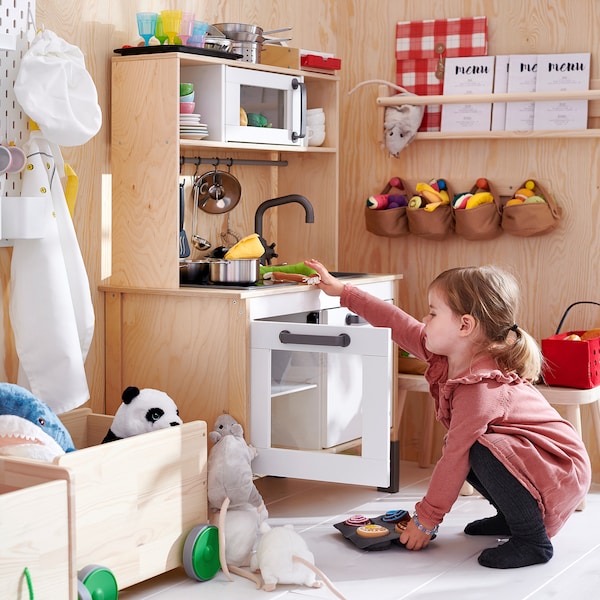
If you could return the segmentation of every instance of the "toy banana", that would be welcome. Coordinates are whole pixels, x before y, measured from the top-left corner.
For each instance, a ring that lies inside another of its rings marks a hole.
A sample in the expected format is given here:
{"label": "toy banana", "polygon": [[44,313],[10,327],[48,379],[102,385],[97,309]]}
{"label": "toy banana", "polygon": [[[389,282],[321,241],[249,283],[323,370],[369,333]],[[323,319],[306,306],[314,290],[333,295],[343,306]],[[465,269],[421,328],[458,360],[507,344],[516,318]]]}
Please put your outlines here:
{"label": "toy banana", "polygon": [[468,200],[466,205],[466,209],[474,208],[483,204],[489,203],[493,202],[494,198],[490,192],[479,192],[472,195]]}
{"label": "toy banana", "polygon": [[429,203],[434,203],[438,202],[443,201],[442,193],[434,189],[431,185],[424,183],[417,183],[415,188],[416,192],[420,195]]}

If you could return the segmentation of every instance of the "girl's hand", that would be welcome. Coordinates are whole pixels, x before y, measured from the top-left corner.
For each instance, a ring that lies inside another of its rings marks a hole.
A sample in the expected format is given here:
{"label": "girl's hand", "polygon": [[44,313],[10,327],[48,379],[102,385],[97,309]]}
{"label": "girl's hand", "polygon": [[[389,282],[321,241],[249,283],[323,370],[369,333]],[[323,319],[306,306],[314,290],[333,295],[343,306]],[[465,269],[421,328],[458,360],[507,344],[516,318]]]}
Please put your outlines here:
{"label": "girl's hand", "polygon": [[306,260],[304,264],[313,269],[319,274],[321,281],[316,286],[330,296],[341,296],[344,288],[344,284],[330,274],[326,268],[321,263],[314,259]]}
{"label": "girl's hand", "polygon": [[431,537],[417,528],[412,518],[408,523],[405,530],[400,537],[400,542],[409,550],[417,551],[423,549],[429,544]]}

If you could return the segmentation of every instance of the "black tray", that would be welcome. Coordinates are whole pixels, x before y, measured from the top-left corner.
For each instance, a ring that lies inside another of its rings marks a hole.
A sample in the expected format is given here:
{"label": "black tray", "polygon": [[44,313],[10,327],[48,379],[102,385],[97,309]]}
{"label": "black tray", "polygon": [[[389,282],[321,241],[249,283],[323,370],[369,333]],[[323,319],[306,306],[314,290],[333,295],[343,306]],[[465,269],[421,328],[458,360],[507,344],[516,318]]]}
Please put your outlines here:
{"label": "black tray", "polygon": [[[369,538],[360,536],[356,533],[357,527],[347,525],[343,522],[332,525],[341,532],[343,536],[359,548],[364,550],[377,551],[389,549],[392,545],[402,548],[405,546],[399,540],[400,535],[394,530],[395,524],[383,520],[384,515],[370,518],[372,524],[380,525],[388,529],[390,533],[386,536]],[[436,535],[432,535],[431,540],[435,539]]]}
{"label": "black tray", "polygon": [[244,56],[236,53],[206,48],[198,48],[190,46],[176,45],[155,45],[153,46],[137,46],[125,47],[114,49],[114,52],[123,56],[151,54],[158,54],[176,52],[206,56],[223,59],[238,60]]}

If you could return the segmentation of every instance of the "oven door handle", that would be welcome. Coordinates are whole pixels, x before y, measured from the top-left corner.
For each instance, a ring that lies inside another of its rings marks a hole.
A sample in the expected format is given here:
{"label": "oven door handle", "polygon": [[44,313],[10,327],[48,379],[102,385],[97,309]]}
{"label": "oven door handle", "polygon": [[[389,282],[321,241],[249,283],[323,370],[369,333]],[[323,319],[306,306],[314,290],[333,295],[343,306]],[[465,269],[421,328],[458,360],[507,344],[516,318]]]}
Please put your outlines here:
{"label": "oven door handle", "polygon": [[306,125],[305,116],[307,112],[307,100],[306,87],[304,83],[297,80],[297,78],[292,78],[292,88],[295,90],[299,88],[300,90],[300,99],[301,103],[300,112],[300,134],[292,130],[292,141],[296,142],[298,139],[306,137]]}
{"label": "oven door handle", "polygon": [[338,335],[331,336],[307,334],[294,334],[287,330],[282,330],[279,334],[279,339],[282,344],[294,344],[313,345],[346,347],[350,345],[351,341],[351,337],[346,333],[342,333]]}

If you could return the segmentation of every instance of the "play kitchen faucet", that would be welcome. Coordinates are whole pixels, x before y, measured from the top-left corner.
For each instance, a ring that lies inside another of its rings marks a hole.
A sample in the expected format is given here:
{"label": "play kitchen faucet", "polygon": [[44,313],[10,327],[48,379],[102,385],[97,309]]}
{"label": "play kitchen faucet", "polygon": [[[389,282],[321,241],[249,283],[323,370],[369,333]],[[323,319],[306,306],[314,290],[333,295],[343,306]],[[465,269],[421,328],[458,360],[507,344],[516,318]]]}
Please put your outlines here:
{"label": "play kitchen faucet", "polygon": [[288,195],[267,200],[260,204],[257,208],[255,215],[255,231],[259,236],[266,250],[261,260],[266,264],[271,264],[271,259],[278,257],[274,250],[276,243],[268,245],[262,236],[263,230],[263,216],[267,209],[291,203],[299,203],[304,209],[306,214],[305,219],[305,223],[314,223],[314,210],[312,205],[307,198],[301,195],[295,194]]}

